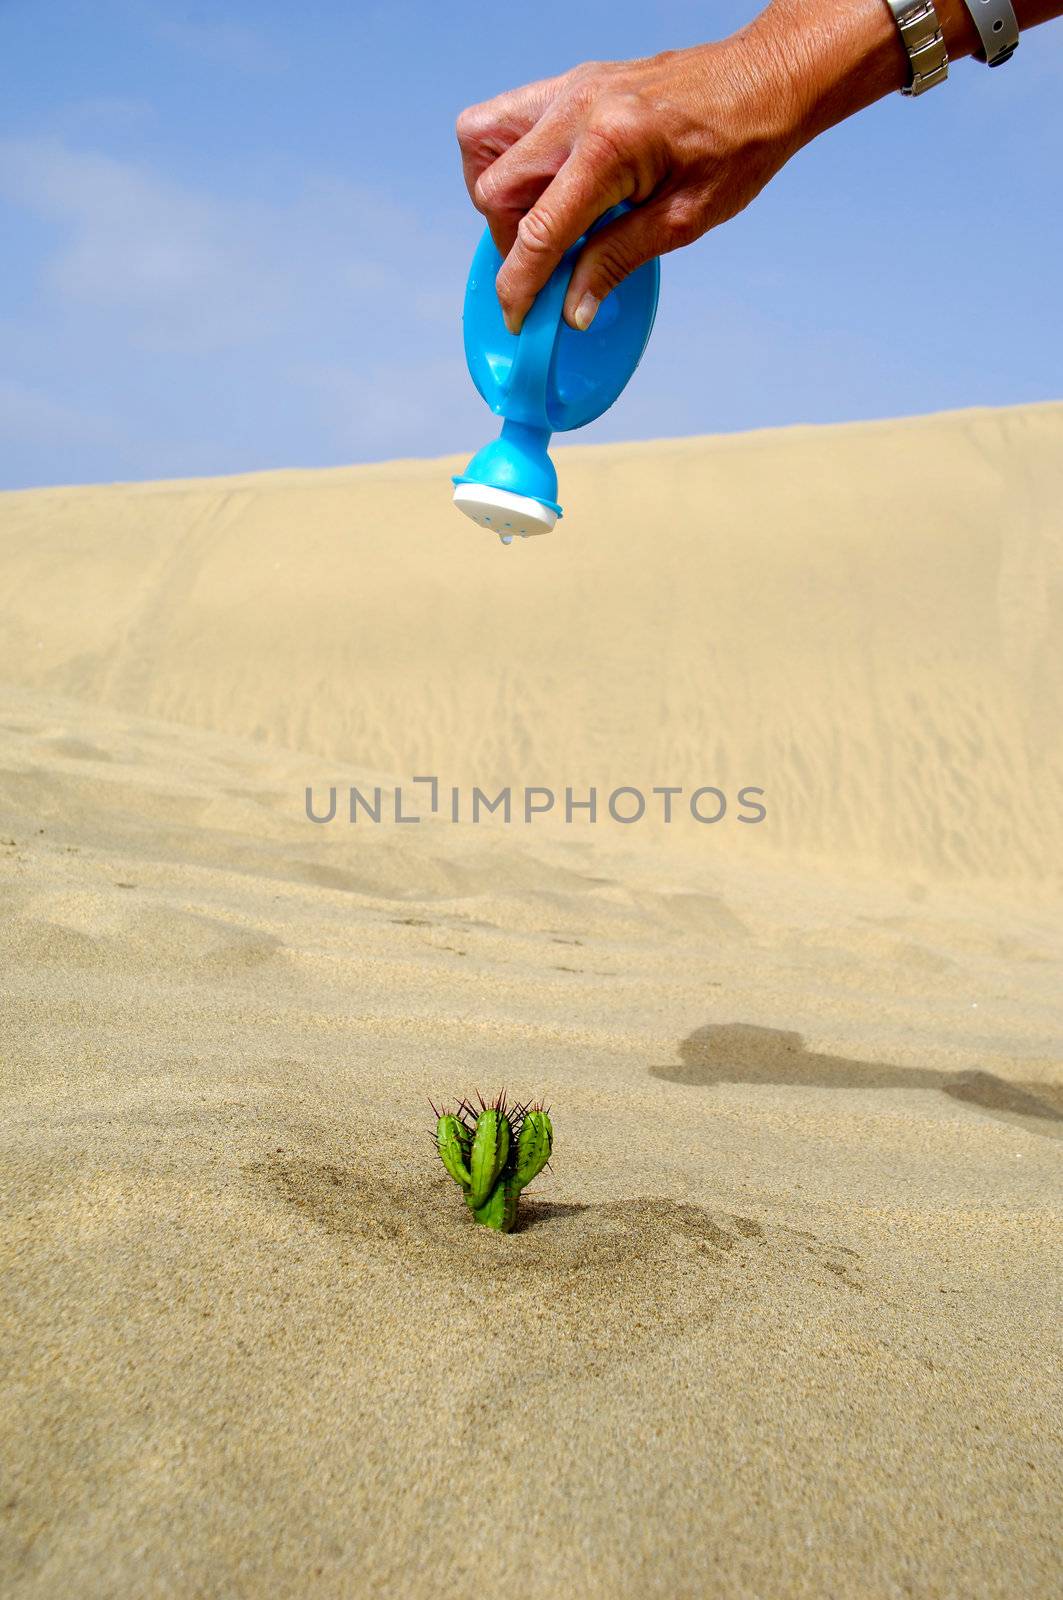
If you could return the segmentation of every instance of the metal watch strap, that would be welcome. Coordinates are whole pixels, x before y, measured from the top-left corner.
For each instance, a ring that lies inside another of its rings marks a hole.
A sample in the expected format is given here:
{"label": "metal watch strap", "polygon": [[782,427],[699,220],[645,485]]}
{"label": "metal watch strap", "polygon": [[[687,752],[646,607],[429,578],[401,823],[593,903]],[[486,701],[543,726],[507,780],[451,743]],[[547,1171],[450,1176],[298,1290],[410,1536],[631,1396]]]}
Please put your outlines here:
{"label": "metal watch strap", "polygon": [[910,83],[901,89],[903,95],[918,95],[946,79],[948,71],[948,56],[933,0],[886,0],[898,26],[911,63],[912,75]]}
{"label": "metal watch strap", "polygon": [[965,4],[974,22],[982,43],[982,51],[978,57],[992,67],[998,66],[1011,58],[1018,46],[1019,40],[1019,30],[1017,20],[1011,0],[965,0]]}

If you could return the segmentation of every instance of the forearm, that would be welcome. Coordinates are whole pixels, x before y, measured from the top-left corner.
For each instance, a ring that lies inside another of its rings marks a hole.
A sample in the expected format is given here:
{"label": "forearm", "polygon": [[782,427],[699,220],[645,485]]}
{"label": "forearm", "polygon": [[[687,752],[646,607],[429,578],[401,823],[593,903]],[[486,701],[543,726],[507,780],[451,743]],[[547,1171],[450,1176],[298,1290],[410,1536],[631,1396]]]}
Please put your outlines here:
{"label": "forearm", "polygon": [[[785,75],[792,87],[798,144],[802,144],[909,82],[910,67],[900,33],[884,0],[772,0],[746,30],[751,46],[772,60],[776,71]],[[934,0],[950,61],[976,53],[980,39],[964,0]],[[1063,13],[1063,0],[1012,0],[1021,32]]]}

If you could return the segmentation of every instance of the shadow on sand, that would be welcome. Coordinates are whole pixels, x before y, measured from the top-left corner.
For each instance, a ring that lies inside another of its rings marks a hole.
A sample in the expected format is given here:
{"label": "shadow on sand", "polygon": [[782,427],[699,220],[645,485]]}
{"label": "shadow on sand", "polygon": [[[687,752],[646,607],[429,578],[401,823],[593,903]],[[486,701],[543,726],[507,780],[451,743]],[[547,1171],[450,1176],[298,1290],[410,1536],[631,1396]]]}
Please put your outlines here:
{"label": "shadow on sand", "polygon": [[931,1089],[1047,1137],[1063,1138],[1063,1091],[1050,1085],[1010,1082],[978,1069],[955,1073],[865,1061],[807,1051],[800,1033],[740,1023],[705,1025],[680,1042],[678,1063],[652,1066],[649,1070],[653,1077],[691,1087],[710,1087],[723,1083],[767,1084],[832,1089]]}

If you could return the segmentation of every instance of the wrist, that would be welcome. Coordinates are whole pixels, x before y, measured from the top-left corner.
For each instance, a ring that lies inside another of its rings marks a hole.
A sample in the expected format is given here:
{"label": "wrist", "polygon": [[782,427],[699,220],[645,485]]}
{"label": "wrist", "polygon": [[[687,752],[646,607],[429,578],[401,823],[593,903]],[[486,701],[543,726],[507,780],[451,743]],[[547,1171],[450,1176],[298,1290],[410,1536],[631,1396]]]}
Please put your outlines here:
{"label": "wrist", "polygon": [[824,131],[906,84],[910,73],[908,57],[894,18],[885,0],[849,0],[846,4],[806,5],[799,0],[773,0],[761,17],[777,41],[777,47],[790,53],[800,108],[799,141],[803,146]]}
{"label": "wrist", "polygon": [[[908,83],[912,69],[898,28],[886,0],[847,0],[843,5],[827,0],[772,0],[749,27],[761,48],[770,52],[791,77],[791,95],[795,110],[795,148]],[[974,52],[980,41],[964,0],[934,0],[950,61]]]}

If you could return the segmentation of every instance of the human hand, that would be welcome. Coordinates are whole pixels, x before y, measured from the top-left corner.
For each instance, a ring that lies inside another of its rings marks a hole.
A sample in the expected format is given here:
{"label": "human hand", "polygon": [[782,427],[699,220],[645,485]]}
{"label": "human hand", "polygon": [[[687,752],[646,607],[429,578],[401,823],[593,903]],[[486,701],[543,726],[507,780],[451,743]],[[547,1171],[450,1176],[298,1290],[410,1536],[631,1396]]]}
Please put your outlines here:
{"label": "human hand", "polygon": [[[504,259],[496,281],[506,323],[514,333],[566,250],[605,212],[624,199],[636,208],[594,234],[576,261],[563,312],[572,327],[587,328],[604,296],[645,260],[687,244],[743,209],[803,143],[907,82],[911,67],[891,12],[881,0],[771,0],[748,26],[723,41],[628,61],[591,62],[471,107],[458,117],[457,132],[467,186]],[[964,0],[935,0],[950,59],[970,55],[980,42]],[[1012,0],[1023,30],[1063,12],[1063,0]]]}
{"label": "human hand", "polygon": [[515,332],[566,250],[609,208],[626,199],[636,208],[597,232],[579,256],[566,297],[564,316],[575,329],[588,327],[603,297],[645,260],[690,243],[746,206],[801,143],[802,107],[793,76],[750,29],[724,41],[631,61],[585,63],[560,76],[531,84],[463,111],[456,124],[465,177],[473,202],[485,217],[504,261],[496,283],[507,326]]}
{"label": "human hand", "polygon": [[[591,62],[469,108],[458,117],[457,131],[467,186],[504,259],[496,284],[507,324],[514,333],[564,253],[604,212],[625,198],[636,208],[597,232],[579,255],[563,310],[571,326],[586,329],[605,295],[645,260],[687,244],[743,209],[796,151],[825,129],[907,83],[910,65],[891,11],[880,0],[771,0],[748,26],[723,41],[624,62]],[[936,0],[951,57],[969,54],[978,40],[963,0]],[[1063,0],[1020,0],[1023,24],[1063,10]]]}

